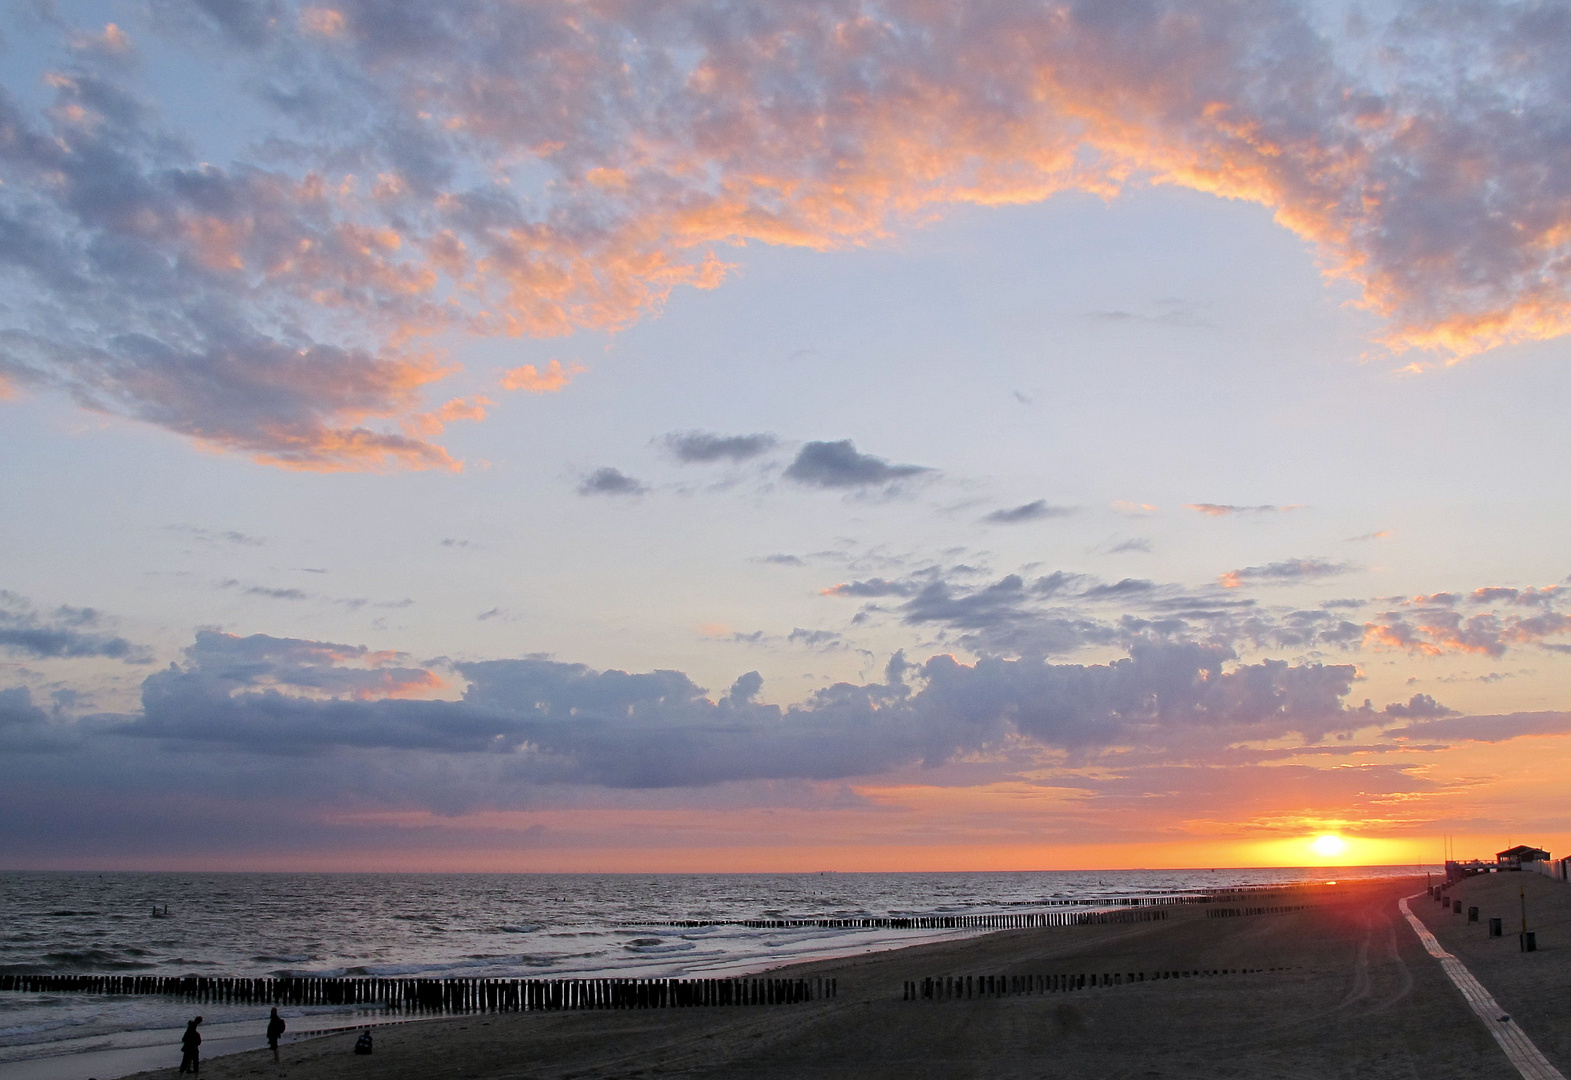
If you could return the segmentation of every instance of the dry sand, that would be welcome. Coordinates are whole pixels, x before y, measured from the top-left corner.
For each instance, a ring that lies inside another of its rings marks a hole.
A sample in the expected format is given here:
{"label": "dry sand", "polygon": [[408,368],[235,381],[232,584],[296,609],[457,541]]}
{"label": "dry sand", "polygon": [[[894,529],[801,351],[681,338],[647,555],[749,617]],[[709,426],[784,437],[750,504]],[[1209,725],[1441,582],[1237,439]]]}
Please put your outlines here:
{"label": "dry sand", "polygon": [[[1448,891],[1448,898],[1462,901],[1463,913],[1454,915],[1426,897],[1408,902],[1448,952],[1455,953],[1560,1071],[1571,1077],[1571,884],[1555,881],[1533,872],[1484,875],[1461,882]],[[1518,938],[1525,898],[1528,928],[1536,932],[1537,952],[1521,953]],[[1489,917],[1503,918],[1504,937],[1490,939],[1487,930]],[[1469,906],[1479,907],[1479,921],[1469,925],[1466,912]]]}
{"label": "dry sand", "polygon": [[[1517,1074],[1396,910],[1396,899],[1423,889],[1422,879],[1358,883],[1251,899],[1253,905],[1313,904],[1309,911],[1209,919],[1205,907],[1176,907],[1159,923],[1010,932],[799,966],[790,972],[839,978],[839,999],[796,1006],[468,1016],[384,1029],[370,1058],[352,1056],[353,1035],[330,1036],[285,1047],[282,1071],[264,1050],[211,1060],[202,1072],[210,1080],[295,1080],[472,1078],[944,1078],[1083,1077],[1096,1079],[1222,1077],[1511,1080]],[[1541,951],[1523,958],[1513,937],[1492,942],[1426,900],[1411,903],[1520,1021],[1553,1063],[1571,1074],[1566,943],[1571,932],[1571,886],[1517,874],[1465,885],[1502,910],[1519,884],[1528,885]],[[1235,968],[1283,968],[1254,974],[1196,976],[1064,993],[962,1001],[901,1001],[902,982],[947,974],[1061,974],[1216,970]],[[141,1076],[175,1078],[174,1068]]]}

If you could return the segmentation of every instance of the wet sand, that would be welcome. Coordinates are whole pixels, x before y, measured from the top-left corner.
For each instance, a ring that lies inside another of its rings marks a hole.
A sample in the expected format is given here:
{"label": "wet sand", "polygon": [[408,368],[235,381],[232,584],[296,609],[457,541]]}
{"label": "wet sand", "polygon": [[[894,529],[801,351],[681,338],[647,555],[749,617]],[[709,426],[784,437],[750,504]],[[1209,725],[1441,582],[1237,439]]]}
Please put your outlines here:
{"label": "wet sand", "polygon": [[[1206,906],[1173,907],[1166,922],[1006,932],[782,969],[839,978],[839,999],[792,1006],[466,1016],[383,1029],[370,1058],[352,1055],[353,1033],[288,1045],[280,1071],[265,1050],[213,1059],[202,1070],[211,1080],[379,1078],[623,1078],[640,1077],[861,1078],[1074,1077],[1099,1078],[1370,1078],[1508,1080],[1517,1074],[1396,910],[1396,898],[1422,890],[1422,878],[1255,896],[1251,906],[1313,905],[1295,912],[1208,919]],[[1566,939],[1571,926],[1571,887],[1542,880],[1540,951],[1520,965],[1514,938],[1477,943],[1474,973],[1509,1006],[1551,1061],[1570,1074],[1571,1010],[1564,1007]],[[1063,993],[954,1001],[901,1001],[903,982],[941,975],[1061,975],[1144,972],[1148,981]],[[1449,949],[1472,931],[1453,925],[1434,902],[1414,900],[1413,908],[1438,930]],[[1247,967],[1283,970],[1151,980],[1153,972],[1204,972]],[[1516,883],[1490,881],[1467,887],[1505,889]],[[1472,966],[1475,958],[1459,944],[1454,949]],[[175,1078],[172,1068],[140,1075]]]}

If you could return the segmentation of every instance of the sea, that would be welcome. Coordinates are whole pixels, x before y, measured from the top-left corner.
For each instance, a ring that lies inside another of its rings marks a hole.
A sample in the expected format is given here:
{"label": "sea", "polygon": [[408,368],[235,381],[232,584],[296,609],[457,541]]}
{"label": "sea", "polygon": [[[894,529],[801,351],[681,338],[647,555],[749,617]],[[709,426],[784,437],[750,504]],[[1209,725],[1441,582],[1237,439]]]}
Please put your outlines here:
{"label": "sea", "polygon": [[[1415,874],[1434,867],[1398,867],[922,873],[664,874],[380,874],[0,872],[0,974],[69,973],[259,977],[667,978],[748,974],[788,963],[969,936],[986,931],[818,928],[756,929],[725,922],[1109,909],[1129,898],[1196,895],[1208,889]],[[0,992],[0,1077],[53,1075],[22,1067],[35,1059],[157,1040],[189,1019],[192,1003],[155,997]],[[293,1032],[368,1021],[375,1010],[340,1007],[281,1008]],[[266,1020],[267,1006],[205,1004],[204,1030],[245,1030]],[[682,920],[718,925],[672,926]]]}

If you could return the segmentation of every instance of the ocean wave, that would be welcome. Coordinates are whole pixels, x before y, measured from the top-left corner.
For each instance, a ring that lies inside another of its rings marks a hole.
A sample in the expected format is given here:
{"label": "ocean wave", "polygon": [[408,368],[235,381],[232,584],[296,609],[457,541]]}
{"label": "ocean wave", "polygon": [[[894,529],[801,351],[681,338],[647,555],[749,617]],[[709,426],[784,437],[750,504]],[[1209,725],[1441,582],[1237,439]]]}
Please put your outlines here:
{"label": "ocean wave", "polygon": [[645,942],[643,938],[623,945],[623,948],[641,956],[659,956],[690,952],[696,948],[695,943],[683,940],[669,942],[656,939]]}
{"label": "ocean wave", "polygon": [[91,972],[144,970],[152,968],[154,964],[126,958],[122,953],[93,949],[79,951],[59,951],[44,954],[42,969],[31,973],[65,972],[74,971]]}
{"label": "ocean wave", "polygon": [[[468,971],[485,968],[498,969],[503,971],[524,968],[547,968],[555,966],[564,958],[517,954],[476,956],[423,963],[399,963],[356,966],[344,969],[344,976],[367,978],[421,977],[441,972]],[[324,977],[325,972],[293,972],[294,977]]]}
{"label": "ocean wave", "polygon": [[519,925],[502,925],[495,928],[494,932],[518,934],[527,934],[537,932],[544,928],[538,925],[521,924]]}
{"label": "ocean wave", "polygon": [[28,1024],[0,1027],[0,1042],[15,1039],[25,1039],[29,1041],[39,1041],[34,1038],[27,1038],[81,1026],[90,1022],[84,1017],[62,1017],[61,1018]]}

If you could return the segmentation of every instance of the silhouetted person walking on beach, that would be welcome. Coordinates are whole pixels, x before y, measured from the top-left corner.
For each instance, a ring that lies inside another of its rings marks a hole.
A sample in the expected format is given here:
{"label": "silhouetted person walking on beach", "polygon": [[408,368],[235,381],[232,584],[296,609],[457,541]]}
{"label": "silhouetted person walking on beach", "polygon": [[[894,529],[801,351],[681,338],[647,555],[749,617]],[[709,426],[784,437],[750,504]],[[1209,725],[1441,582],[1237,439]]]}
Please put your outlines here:
{"label": "silhouetted person walking on beach", "polygon": [[267,1041],[273,1053],[275,1063],[279,1062],[279,1038],[286,1028],[285,1022],[279,1015],[276,1007],[272,1008],[266,1032]]}
{"label": "silhouetted person walking on beach", "polygon": [[182,1052],[182,1061],[179,1069],[179,1073],[199,1074],[199,1048],[202,1038],[196,1028],[203,1022],[203,1017],[199,1016],[189,1022],[181,1040]]}

